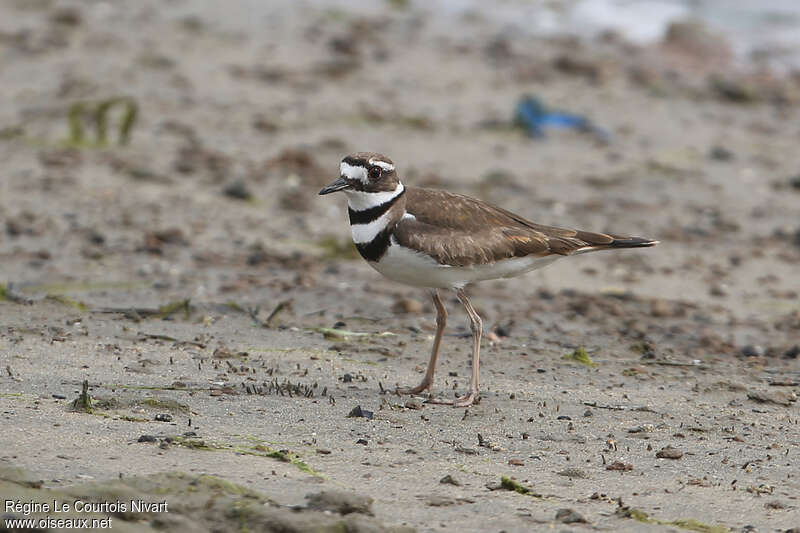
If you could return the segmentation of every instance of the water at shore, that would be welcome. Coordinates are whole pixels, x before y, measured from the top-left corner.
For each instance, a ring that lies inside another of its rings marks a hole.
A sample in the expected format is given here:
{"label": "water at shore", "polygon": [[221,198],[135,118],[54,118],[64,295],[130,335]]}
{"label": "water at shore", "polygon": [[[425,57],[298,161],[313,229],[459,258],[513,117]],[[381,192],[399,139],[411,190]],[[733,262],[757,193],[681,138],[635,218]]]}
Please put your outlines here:
{"label": "water at shore", "polygon": [[[488,3],[480,0],[434,0],[422,2],[412,0],[407,5],[414,9],[423,9],[432,15],[431,22],[446,25],[458,24],[467,14],[503,24],[511,31],[545,35],[568,34],[590,37],[611,29],[633,43],[646,44],[660,40],[671,22],[690,18],[698,19],[727,38],[740,61],[744,64],[756,55],[760,62],[781,71],[800,69],[800,3],[795,0],[762,0],[758,2],[747,0],[506,0]],[[303,12],[309,8],[357,10],[365,14],[381,11],[384,3],[371,0],[305,0],[297,2],[242,0],[236,4],[239,10],[213,0],[198,0],[204,5],[203,12],[218,12],[216,20],[224,24],[226,20],[242,24],[242,17],[237,13],[245,9],[249,14],[246,20],[256,25],[278,18],[288,10]]]}

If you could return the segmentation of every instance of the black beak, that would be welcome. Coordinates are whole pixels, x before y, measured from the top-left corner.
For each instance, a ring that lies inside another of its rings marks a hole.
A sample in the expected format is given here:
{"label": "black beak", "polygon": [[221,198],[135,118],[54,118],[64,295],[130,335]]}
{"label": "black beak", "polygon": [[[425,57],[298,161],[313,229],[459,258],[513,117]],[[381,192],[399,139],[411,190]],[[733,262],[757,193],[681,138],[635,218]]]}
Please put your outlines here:
{"label": "black beak", "polygon": [[325,195],[352,187],[344,177],[339,177],[339,178],[319,191],[319,195]]}

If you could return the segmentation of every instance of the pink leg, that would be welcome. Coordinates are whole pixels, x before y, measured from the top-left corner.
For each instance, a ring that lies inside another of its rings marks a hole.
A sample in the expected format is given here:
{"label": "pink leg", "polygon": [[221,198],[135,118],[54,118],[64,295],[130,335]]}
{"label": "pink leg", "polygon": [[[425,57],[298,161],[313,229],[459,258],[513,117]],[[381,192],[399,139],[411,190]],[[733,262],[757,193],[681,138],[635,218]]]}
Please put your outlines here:
{"label": "pink leg", "polygon": [[398,394],[417,394],[427,389],[430,394],[433,388],[434,376],[441,341],[447,318],[447,313],[441,300],[438,292],[435,288],[432,292],[432,297],[437,313],[436,321],[437,327],[430,358],[425,375],[421,383],[415,387],[405,387],[396,389]]}
{"label": "pink leg", "polygon": [[453,404],[456,407],[467,407],[473,404],[479,396],[479,368],[480,348],[482,329],[482,320],[471,304],[463,288],[456,291],[457,296],[464,306],[470,318],[473,341],[472,374],[468,393],[464,396],[457,398]]}

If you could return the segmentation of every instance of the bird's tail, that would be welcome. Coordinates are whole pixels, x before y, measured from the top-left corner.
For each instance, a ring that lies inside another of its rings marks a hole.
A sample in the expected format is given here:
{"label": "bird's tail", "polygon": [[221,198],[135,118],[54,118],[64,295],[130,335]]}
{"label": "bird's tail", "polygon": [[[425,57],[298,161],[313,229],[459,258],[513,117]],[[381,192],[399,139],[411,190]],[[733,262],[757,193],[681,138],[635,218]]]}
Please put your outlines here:
{"label": "bird's tail", "polygon": [[574,251],[571,255],[584,253],[603,250],[609,250],[629,248],[638,248],[651,247],[657,245],[660,241],[647,238],[627,236],[601,234],[607,242],[596,242],[601,239],[586,239],[590,244]]}
{"label": "bird's tail", "polygon": [[604,248],[614,249],[621,248],[628,248],[651,247],[657,245],[661,241],[639,237],[614,237],[614,240],[609,244],[604,246]]}

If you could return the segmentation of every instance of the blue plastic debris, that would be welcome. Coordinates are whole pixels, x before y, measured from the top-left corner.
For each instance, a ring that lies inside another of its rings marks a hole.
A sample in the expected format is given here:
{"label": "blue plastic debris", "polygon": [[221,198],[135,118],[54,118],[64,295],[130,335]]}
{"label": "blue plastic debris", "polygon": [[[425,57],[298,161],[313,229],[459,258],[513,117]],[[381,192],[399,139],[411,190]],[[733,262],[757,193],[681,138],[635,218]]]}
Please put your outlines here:
{"label": "blue plastic debris", "polygon": [[571,128],[580,131],[594,134],[601,140],[609,142],[611,138],[610,133],[596,126],[587,118],[583,116],[559,111],[548,110],[538,98],[528,95],[521,97],[516,106],[514,114],[514,122],[524,128],[532,138],[545,138],[545,130],[552,127]]}

